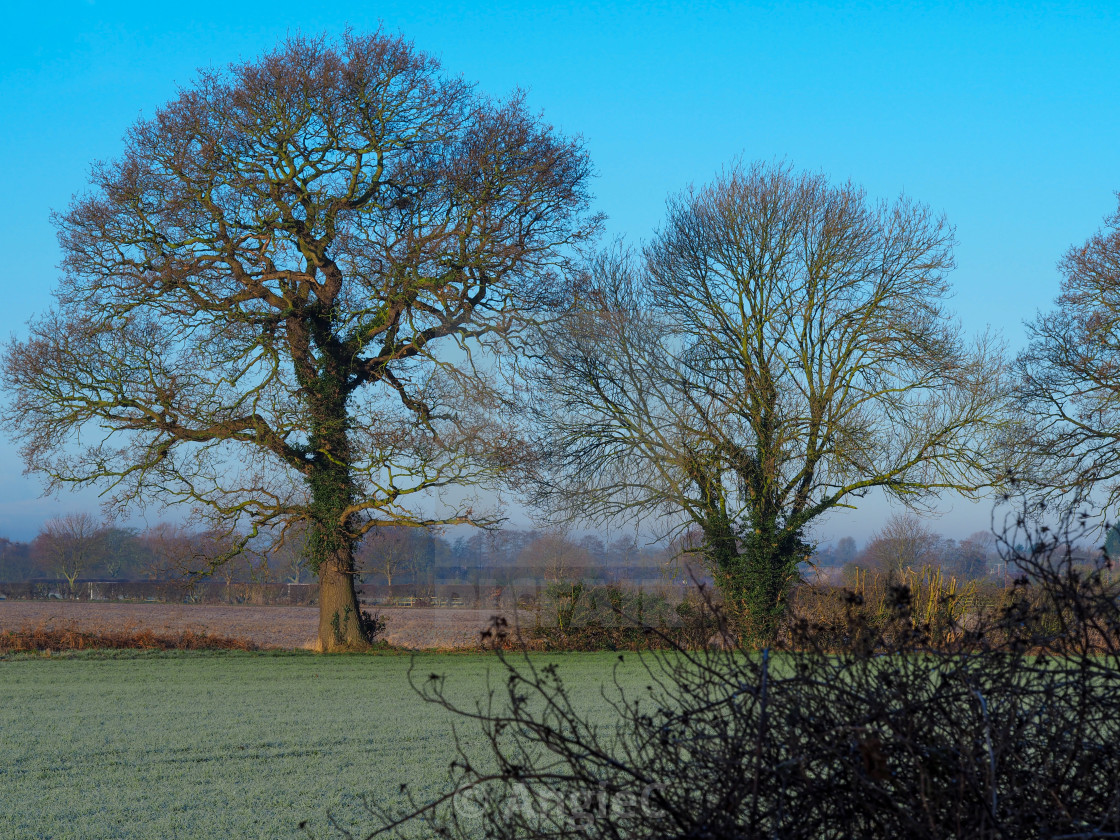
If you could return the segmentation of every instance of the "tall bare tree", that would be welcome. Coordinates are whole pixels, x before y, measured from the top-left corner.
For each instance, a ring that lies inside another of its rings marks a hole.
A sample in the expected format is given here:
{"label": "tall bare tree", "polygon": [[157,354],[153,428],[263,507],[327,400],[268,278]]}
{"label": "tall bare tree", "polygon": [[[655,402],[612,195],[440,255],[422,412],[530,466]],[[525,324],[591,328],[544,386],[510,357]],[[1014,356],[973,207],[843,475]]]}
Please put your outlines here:
{"label": "tall bare tree", "polygon": [[55,309],[30,325],[30,337],[7,346],[2,375],[12,398],[6,420],[21,440],[28,468],[46,475],[50,489],[97,484],[107,488],[111,504],[185,502],[227,528],[249,525],[246,534],[306,525],[309,562],[321,585],[320,644],[326,649],[364,644],[354,589],[353,546],[372,526],[486,522],[487,514],[472,498],[442,504],[440,488],[489,481],[521,452],[502,422],[498,398],[474,360],[479,346],[509,340],[521,314],[549,299],[568,252],[596,231],[599,219],[587,214],[590,165],[580,141],[562,137],[515,98],[500,102],[486,99],[399,37],[348,34],[336,43],[296,36],[255,62],[202,72],[194,86],[130,130],[120,159],[93,167],[91,189],[56,218],[63,254],[63,275]]}
{"label": "tall bare tree", "polygon": [[268,564],[277,576],[279,581],[290,584],[300,584],[307,583],[310,576],[308,572],[308,558],[305,550],[306,539],[302,533],[289,529],[287,536],[279,545],[273,545],[267,555]]}
{"label": "tall bare tree", "polygon": [[865,562],[885,572],[901,572],[906,569],[938,564],[940,560],[941,537],[928,528],[918,516],[910,511],[893,514],[879,531],[870,539],[861,556]]}
{"label": "tall bare tree", "polygon": [[1102,508],[1114,517],[1120,498],[1120,208],[1106,219],[1106,225],[1082,245],[1071,247],[1058,266],[1063,275],[1060,295],[1053,310],[1041,314],[1028,326],[1029,344],[1017,359],[1017,399],[1024,414],[1022,430],[1015,444],[1035,457],[1026,478],[1039,490],[1062,494],[1092,488],[1102,496]]}
{"label": "tall bare tree", "polygon": [[975,495],[993,480],[990,439],[1003,425],[1005,399],[1001,350],[986,338],[969,343],[944,308],[953,232],[944,219],[908,200],[878,205],[853,185],[830,186],[821,175],[798,174],[786,166],[736,165],[709,186],[690,190],[669,202],[667,222],[640,254],[615,249],[593,263],[579,302],[547,336],[536,374],[538,415],[551,459],[541,476],[537,504],[570,518],[663,517],[666,531],[698,526],[708,564],[748,634],[771,638],[799,561],[809,555],[805,527],[833,507],[851,507],[873,487],[917,509],[947,489]]}
{"label": "tall bare tree", "polygon": [[31,547],[32,556],[39,567],[47,572],[64,577],[67,581],[70,598],[75,597],[75,585],[79,576],[101,562],[105,545],[105,528],[88,512],[66,514],[47,520]]}
{"label": "tall bare tree", "polygon": [[380,528],[367,534],[358,552],[359,568],[368,573],[375,573],[385,578],[386,583],[390,588],[393,584],[393,577],[406,569],[417,547],[404,529],[394,528]]}
{"label": "tall bare tree", "polygon": [[189,574],[190,570],[199,568],[196,558],[198,554],[194,544],[194,535],[185,526],[166,522],[161,522],[146,529],[138,536],[150,560],[146,573],[150,580],[165,579],[169,577],[176,579]]}

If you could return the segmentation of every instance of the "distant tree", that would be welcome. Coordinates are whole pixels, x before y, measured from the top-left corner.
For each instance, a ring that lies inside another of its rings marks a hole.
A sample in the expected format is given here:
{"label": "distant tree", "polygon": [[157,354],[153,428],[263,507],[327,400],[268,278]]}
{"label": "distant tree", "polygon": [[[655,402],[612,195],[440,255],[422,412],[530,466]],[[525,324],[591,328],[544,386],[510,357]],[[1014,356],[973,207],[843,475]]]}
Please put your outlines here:
{"label": "distant tree", "polygon": [[993,560],[998,560],[997,543],[995,535],[989,531],[979,531],[972,534],[955,546],[942,560],[942,566],[962,578],[971,579],[979,578],[986,575]]}
{"label": "distant tree", "polygon": [[410,529],[394,528],[381,528],[366,534],[358,553],[359,569],[384,577],[387,585],[393,586],[393,577],[408,568],[412,555],[416,549]]}
{"label": "distant tree", "polygon": [[557,629],[563,633],[570,631],[574,622],[587,606],[588,580],[597,562],[582,544],[583,540],[573,540],[564,528],[551,528],[537,535],[536,539],[523,549],[518,564],[521,568],[531,570],[538,582],[543,582],[545,621],[554,622]]}
{"label": "distant tree", "polygon": [[1058,265],[1062,275],[1061,292],[1052,311],[1040,313],[1028,327],[1029,343],[1017,359],[1017,399],[1024,416],[1013,446],[1034,456],[1024,477],[1045,494],[1070,494],[1091,486],[1102,496],[1103,513],[1114,515],[1120,496],[1120,256],[1120,207],[1106,219],[1106,226],[1081,245],[1070,248]]}
{"label": "distant tree", "polygon": [[835,554],[838,565],[843,565],[854,560],[858,553],[857,545],[854,539],[850,536],[845,536],[838,541],[835,547]]}
{"label": "distant tree", "polygon": [[307,582],[312,576],[308,568],[308,563],[306,551],[306,536],[292,530],[287,537],[277,545],[273,546],[268,556],[268,561],[275,575],[283,582],[293,584],[301,584]]}
{"label": "distant tree", "polygon": [[105,546],[105,528],[92,515],[83,512],[66,514],[47,520],[32,544],[32,554],[38,566],[46,572],[67,579],[69,597],[76,597],[75,585],[78,578],[103,560]]}
{"label": "distant tree", "polygon": [[9,540],[0,535],[0,580],[26,580],[31,576],[35,566],[31,559],[31,548],[28,543]]}
{"label": "distant tree", "polygon": [[710,185],[690,190],[669,202],[667,222],[639,255],[616,249],[593,262],[576,306],[542,336],[534,404],[551,459],[542,473],[536,503],[558,519],[660,518],[668,531],[696,526],[704,533],[704,555],[728,605],[738,613],[745,631],[761,641],[772,639],[800,562],[811,554],[805,528],[829,510],[852,505],[873,488],[918,509],[948,489],[974,497],[991,485],[1001,468],[993,442],[1006,419],[1001,350],[990,341],[967,342],[945,308],[953,233],[945,219],[908,200],[876,204],[851,183],[833,187],[820,175],[795,173],[789,166],[733,166]]}
{"label": "distant tree", "polygon": [[551,583],[562,583],[574,581],[583,576],[589,567],[596,565],[593,557],[579,542],[571,540],[563,529],[549,529],[537,535],[536,539],[522,550],[518,563],[520,567],[537,570],[543,579]]}
{"label": "distant tree", "polygon": [[587,534],[577,539],[577,545],[591,558],[597,563],[601,562],[606,558],[607,550],[602,538],[595,534]]}
{"label": "distant tree", "polygon": [[1120,525],[1113,525],[1107,530],[1103,546],[1104,550],[1110,559],[1114,560],[1120,560]]}
{"label": "distant tree", "polygon": [[[283,533],[296,523],[306,527],[308,565],[320,582],[319,642],[324,650],[365,645],[354,586],[354,547],[368,530],[387,525],[484,524],[492,517],[466,493],[439,508],[443,488],[490,483],[524,452],[504,421],[500,397],[477,359],[480,347],[506,347],[526,314],[555,297],[568,251],[597,232],[600,220],[588,214],[590,163],[580,141],[564,137],[528,110],[520,97],[491,101],[398,37],[346,34],[337,42],[295,36],[255,62],[202,71],[197,82],[129,131],[121,158],[94,167],[91,189],[55,218],[64,257],[57,308],[30,325],[30,338],[8,344],[1,370],[10,396],[6,416],[29,468],[45,476],[49,489],[97,485],[108,488],[108,505],[186,503],[228,534]],[[97,429],[97,444],[75,446],[81,432]]]}
{"label": "distant tree", "polygon": [[529,530],[517,530],[507,531],[503,530],[497,537],[496,544],[501,547],[502,556],[500,561],[505,565],[516,565],[526,547],[535,541],[537,535],[535,531]]}
{"label": "distant tree", "polygon": [[911,512],[894,513],[882,528],[870,540],[860,556],[863,565],[887,572],[900,572],[906,569],[938,564],[940,560],[941,537],[926,527],[922,520]]}
{"label": "distant tree", "polygon": [[609,563],[628,566],[636,562],[640,555],[641,551],[636,538],[632,536],[619,536],[609,544],[608,551]]}
{"label": "distant tree", "polygon": [[11,581],[20,581],[25,580],[32,576],[33,566],[29,544],[0,537],[0,580]]}
{"label": "distant tree", "polygon": [[185,526],[162,522],[143,531],[138,537],[149,559],[149,565],[146,571],[150,579],[189,577],[196,568],[193,534]]}
{"label": "distant tree", "polygon": [[234,583],[253,580],[255,570],[254,553],[246,547],[247,540],[240,534],[225,529],[214,528],[190,533],[189,565],[184,571],[188,577],[197,576],[196,570],[205,570],[207,575],[215,577],[224,583],[224,596],[227,603],[233,603],[236,599]]}
{"label": "distant tree", "polygon": [[103,536],[103,549],[100,566],[110,578],[117,578],[125,574],[133,574],[143,563],[142,547],[137,538],[139,532],[134,528],[112,527],[105,529]]}
{"label": "distant tree", "polygon": [[449,548],[443,539],[438,537],[433,529],[414,529],[411,539],[412,548],[405,566],[406,573],[421,592],[431,593],[431,589],[435,583],[437,565],[449,555]]}

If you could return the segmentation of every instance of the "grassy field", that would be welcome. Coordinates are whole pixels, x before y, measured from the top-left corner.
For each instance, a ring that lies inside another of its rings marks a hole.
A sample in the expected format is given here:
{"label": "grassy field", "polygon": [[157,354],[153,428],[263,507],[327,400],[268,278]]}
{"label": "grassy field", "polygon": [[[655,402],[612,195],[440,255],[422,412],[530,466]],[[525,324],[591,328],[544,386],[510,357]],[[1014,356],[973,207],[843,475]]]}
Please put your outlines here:
{"label": "grassy field", "polygon": [[[317,836],[326,836],[328,812],[345,823],[356,817],[362,795],[395,802],[401,781],[425,795],[442,789],[453,750],[448,713],[419,700],[407,683],[410,657],[255,653],[125,654],[0,660],[0,838],[82,838],[303,838],[297,823],[308,819]],[[449,688],[464,699],[483,695],[487,668],[496,673],[498,664],[490,654],[418,655],[417,673],[447,673]],[[603,710],[599,687],[610,677],[616,654],[568,654],[561,657],[561,672],[581,707]],[[636,685],[641,683],[637,662],[626,665]]]}

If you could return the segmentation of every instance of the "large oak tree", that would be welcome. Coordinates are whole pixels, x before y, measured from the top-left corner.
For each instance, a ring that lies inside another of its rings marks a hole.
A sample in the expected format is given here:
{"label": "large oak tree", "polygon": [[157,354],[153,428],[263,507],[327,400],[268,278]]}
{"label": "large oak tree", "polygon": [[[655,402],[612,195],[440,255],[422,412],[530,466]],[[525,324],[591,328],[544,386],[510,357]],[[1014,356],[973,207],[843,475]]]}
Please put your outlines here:
{"label": "large oak tree", "polygon": [[666,224],[639,254],[615,249],[593,263],[578,304],[545,336],[537,374],[539,418],[550,459],[540,477],[538,504],[562,517],[662,519],[668,532],[698,529],[704,555],[742,629],[762,640],[772,637],[798,562],[809,557],[807,526],[831,510],[852,506],[874,488],[914,508],[949,490],[976,495],[999,473],[993,442],[1006,422],[1001,353],[988,340],[968,341],[945,309],[953,232],[943,218],[906,199],[891,204],[870,202],[859,188],[781,166],[734,166],[713,183],[670,200]]}
{"label": "large oak tree", "polygon": [[443,488],[488,481],[521,452],[500,421],[500,406],[475,349],[509,340],[527,311],[548,301],[567,254],[599,226],[587,212],[590,163],[579,141],[562,136],[527,110],[519,97],[491,102],[398,37],[347,35],[336,42],[296,36],[256,61],[203,73],[173,101],[131,128],[119,159],[94,166],[90,189],[56,217],[64,259],[55,309],[30,324],[30,336],[7,346],[3,377],[13,398],[7,415],[30,469],[47,476],[50,488],[99,484],[112,505],[186,503],[232,530],[306,533],[310,565],[321,581],[320,642],[325,650],[364,643],[354,586],[353,547],[364,533],[379,526],[479,523],[485,514],[461,493],[437,499]]}

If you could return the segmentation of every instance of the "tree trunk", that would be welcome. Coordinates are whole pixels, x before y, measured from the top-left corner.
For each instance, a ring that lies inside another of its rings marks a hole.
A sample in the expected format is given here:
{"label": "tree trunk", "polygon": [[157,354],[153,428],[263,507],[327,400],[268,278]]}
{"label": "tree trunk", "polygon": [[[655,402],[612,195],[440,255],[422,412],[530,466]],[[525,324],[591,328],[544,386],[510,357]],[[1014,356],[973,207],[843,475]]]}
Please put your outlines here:
{"label": "tree trunk", "polygon": [[362,623],[355,586],[354,531],[347,512],[355,496],[351,472],[352,459],[348,430],[347,360],[322,323],[313,328],[314,342],[320,349],[320,371],[300,379],[307,394],[311,423],[308,445],[313,455],[307,477],[311,497],[308,554],[312,569],[319,578],[320,615],[317,648],[322,652],[363,649],[369,646],[369,639]]}
{"label": "tree trunk", "polygon": [[318,635],[319,649],[323,652],[364,649],[370,645],[362,625],[356,590],[352,556],[344,549],[340,549],[320,564],[319,573],[320,622]]}
{"label": "tree trunk", "polygon": [[777,638],[783,616],[788,605],[788,595],[797,578],[797,565],[812,553],[798,530],[784,527],[773,518],[758,516],[753,527],[744,528],[737,537],[727,523],[716,518],[708,523],[707,533],[709,562],[723,597],[728,621],[741,640],[753,648],[771,646]]}

